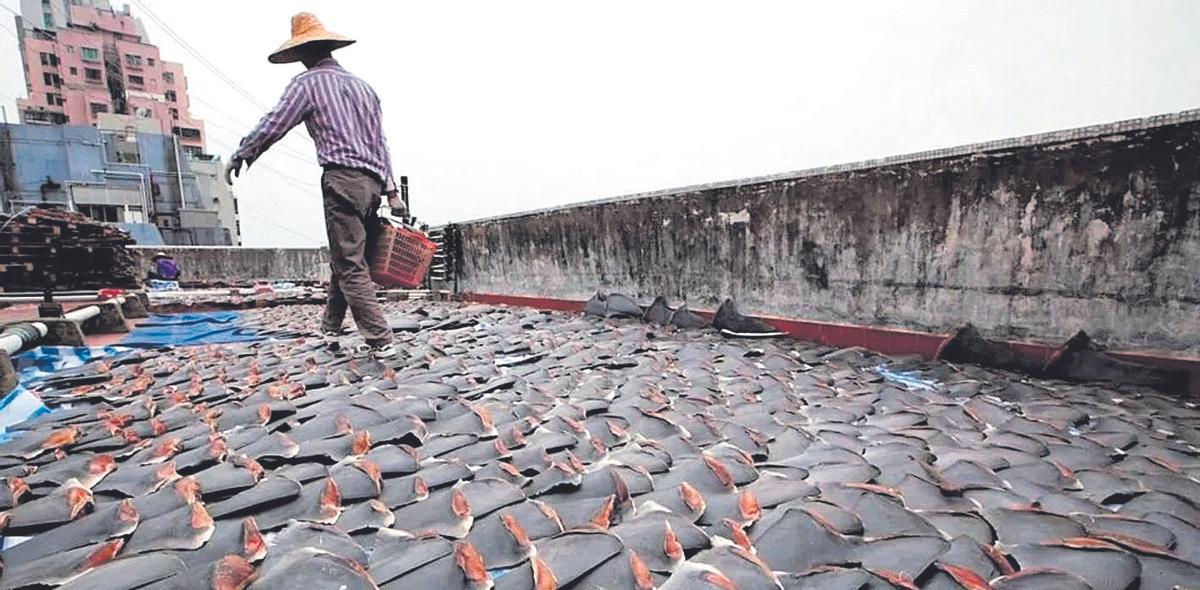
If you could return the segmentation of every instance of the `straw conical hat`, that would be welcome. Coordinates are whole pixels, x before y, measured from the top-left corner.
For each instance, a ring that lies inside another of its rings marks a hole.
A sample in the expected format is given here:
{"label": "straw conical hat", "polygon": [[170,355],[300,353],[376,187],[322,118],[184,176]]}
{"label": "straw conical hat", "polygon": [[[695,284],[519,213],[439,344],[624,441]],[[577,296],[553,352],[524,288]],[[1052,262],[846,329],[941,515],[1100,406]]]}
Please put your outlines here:
{"label": "straw conical hat", "polygon": [[302,12],[293,16],[291,20],[291,29],[292,37],[267,58],[272,63],[291,63],[299,60],[295,50],[303,45],[314,42],[327,42],[331,49],[337,49],[355,43],[353,39],[328,31],[315,15],[307,12]]}

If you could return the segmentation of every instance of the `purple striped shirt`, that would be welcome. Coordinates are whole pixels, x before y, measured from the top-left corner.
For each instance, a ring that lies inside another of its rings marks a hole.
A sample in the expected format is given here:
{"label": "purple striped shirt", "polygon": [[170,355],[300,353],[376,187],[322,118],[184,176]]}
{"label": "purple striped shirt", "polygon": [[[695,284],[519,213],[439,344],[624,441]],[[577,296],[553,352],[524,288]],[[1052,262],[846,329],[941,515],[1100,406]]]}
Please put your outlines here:
{"label": "purple striped shirt", "polygon": [[293,78],[276,107],[265,115],[253,131],[243,139],[235,155],[251,163],[295,126],[303,121],[316,146],[319,163],[323,166],[332,164],[367,170],[377,175],[389,189],[394,187],[390,155],[382,128],[380,102],[377,95],[367,83],[345,70],[333,58],[328,58]]}

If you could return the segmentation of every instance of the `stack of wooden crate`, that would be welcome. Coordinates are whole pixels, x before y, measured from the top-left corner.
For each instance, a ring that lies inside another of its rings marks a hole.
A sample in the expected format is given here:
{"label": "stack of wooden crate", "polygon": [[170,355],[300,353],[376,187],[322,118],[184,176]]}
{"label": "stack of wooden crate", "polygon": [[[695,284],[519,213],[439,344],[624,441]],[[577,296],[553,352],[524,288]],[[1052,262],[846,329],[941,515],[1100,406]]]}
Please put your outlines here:
{"label": "stack of wooden crate", "polygon": [[134,243],[129,234],[115,225],[96,221],[79,213],[51,207],[39,207],[11,216],[0,215],[0,268],[0,290],[9,291],[39,290],[47,286],[58,290],[137,286],[140,276],[135,256],[126,246]]}

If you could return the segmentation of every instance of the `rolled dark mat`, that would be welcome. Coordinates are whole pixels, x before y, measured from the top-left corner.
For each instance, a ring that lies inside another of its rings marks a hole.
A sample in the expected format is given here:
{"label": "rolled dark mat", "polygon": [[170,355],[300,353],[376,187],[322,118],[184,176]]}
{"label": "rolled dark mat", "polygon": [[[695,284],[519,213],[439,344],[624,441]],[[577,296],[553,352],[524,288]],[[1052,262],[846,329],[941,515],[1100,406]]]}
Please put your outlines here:
{"label": "rolled dark mat", "polygon": [[726,299],[715,314],[712,326],[726,336],[740,338],[771,338],[785,336],[785,333],[762,321],[739,313],[732,299]]}
{"label": "rolled dark mat", "polygon": [[642,317],[643,322],[660,325],[666,325],[670,322],[673,311],[667,303],[666,299],[662,296],[657,296],[646,310]]}
{"label": "rolled dark mat", "polygon": [[1180,391],[1187,387],[1189,376],[1186,370],[1155,367],[1121,360],[1109,355],[1083,331],[1078,332],[1055,351],[1047,362],[1043,363],[1038,359],[1022,353],[1010,344],[984,338],[972,324],[965,324],[957,329],[940,344],[935,358],[957,363],[969,363],[997,369],[1008,370],[1032,375],[1080,382],[1103,381],[1120,384],[1151,387],[1163,391]]}
{"label": "rolled dark mat", "polygon": [[975,326],[969,323],[959,327],[939,345],[935,358],[957,363],[968,363],[1031,374],[1039,374],[1043,368],[1042,363],[1023,355],[1008,343],[989,340],[983,337]]}
{"label": "rolled dark mat", "polygon": [[641,318],[644,312],[640,306],[632,297],[618,293],[612,293],[607,296],[605,313],[606,317],[618,317]]}
{"label": "rolled dark mat", "polygon": [[585,303],[584,310],[585,315],[605,317],[606,313],[606,295],[599,292],[597,292]]}
{"label": "rolled dark mat", "polygon": [[1163,391],[1179,391],[1187,386],[1189,376],[1186,370],[1156,367],[1120,360],[1109,355],[1082,330],[1065,342],[1053,355],[1042,370],[1043,375],[1074,381],[1105,381],[1123,384],[1147,386]]}

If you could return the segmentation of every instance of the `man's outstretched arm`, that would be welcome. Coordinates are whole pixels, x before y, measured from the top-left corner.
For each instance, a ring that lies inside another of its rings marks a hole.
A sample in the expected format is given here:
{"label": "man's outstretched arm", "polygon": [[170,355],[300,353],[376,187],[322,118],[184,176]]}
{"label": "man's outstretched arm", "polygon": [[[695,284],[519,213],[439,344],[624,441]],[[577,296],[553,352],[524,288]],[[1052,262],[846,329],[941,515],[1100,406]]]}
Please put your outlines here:
{"label": "man's outstretched arm", "polygon": [[277,106],[265,115],[256,127],[241,142],[238,149],[231,157],[225,171],[227,182],[231,184],[233,176],[239,176],[243,163],[248,167],[269,148],[303,120],[312,107],[305,86],[298,80],[293,80],[285,90]]}

